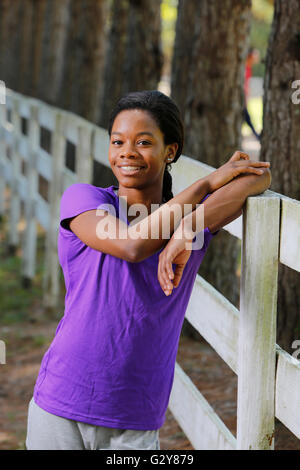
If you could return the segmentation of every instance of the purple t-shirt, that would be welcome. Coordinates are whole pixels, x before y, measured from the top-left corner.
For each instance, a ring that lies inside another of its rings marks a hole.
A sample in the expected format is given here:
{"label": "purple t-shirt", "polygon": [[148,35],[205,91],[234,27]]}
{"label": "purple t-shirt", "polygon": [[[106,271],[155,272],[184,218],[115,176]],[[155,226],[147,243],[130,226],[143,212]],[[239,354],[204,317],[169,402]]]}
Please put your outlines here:
{"label": "purple t-shirt", "polygon": [[84,183],[75,183],[66,189],[61,197],[58,243],[58,257],[64,276],[66,289],[64,314],[58,325],[53,341],[43,358],[34,390],[34,399],[41,408],[55,415],[90,424],[122,429],[155,430],[163,425],[173,382],[175,364],[181,329],[197,272],[213,234],[206,227],[204,231],[204,244],[201,249],[193,250],[184,270],[180,284],[169,297],[165,295],[157,279],[158,257],[163,248],[143,261],[132,263],[91,248],[82,242],[68,227],[65,220],[86,211],[99,208],[101,204],[112,204],[119,218],[119,197],[115,194],[116,186],[103,188]]}

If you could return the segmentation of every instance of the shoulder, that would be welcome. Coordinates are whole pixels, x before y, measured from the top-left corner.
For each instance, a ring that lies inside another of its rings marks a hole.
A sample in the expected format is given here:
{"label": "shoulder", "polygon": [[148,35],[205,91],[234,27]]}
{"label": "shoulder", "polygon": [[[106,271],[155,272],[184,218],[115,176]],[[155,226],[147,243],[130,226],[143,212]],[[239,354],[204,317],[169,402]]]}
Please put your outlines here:
{"label": "shoulder", "polygon": [[114,212],[114,198],[112,188],[112,186],[106,188],[94,186],[87,183],[74,183],[65,189],[62,195],[60,203],[60,224],[63,228],[68,227],[68,222],[64,219],[70,219],[83,212],[94,209],[105,208]]}
{"label": "shoulder", "polygon": [[67,202],[74,203],[79,203],[81,204],[88,199],[96,200],[100,200],[100,202],[104,200],[108,202],[113,201],[112,186],[108,187],[99,187],[86,183],[75,183],[67,187],[62,194],[61,199],[61,203]]}

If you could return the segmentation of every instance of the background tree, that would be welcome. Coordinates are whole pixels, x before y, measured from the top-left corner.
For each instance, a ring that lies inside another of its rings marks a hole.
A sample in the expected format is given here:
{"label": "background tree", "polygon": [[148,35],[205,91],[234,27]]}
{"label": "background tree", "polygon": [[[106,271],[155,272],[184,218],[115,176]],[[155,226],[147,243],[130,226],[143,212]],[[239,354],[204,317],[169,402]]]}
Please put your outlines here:
{"label": "background tree", "polygon": [[111,22],[106,59],[104,87],[102,96],[101,96],[99,125],[106,127],[109,113],[117,99],[128,92],[149,89],[156,89],[160,80],[163,63],[163,56],[161,44],[161,16],[160,12],[161,0],[119,0],[115,0],[112,5]]}
{"label": "background tree", "polygon": [[70,8],[70,24],[67,41],[63,75],[63,79],[61,84],[60,99],[61,106],[90,120],[96,122],[98,118],[98,104],[101,89],[106,35],[107,30],[105,24],[108,4],[106,0],[71,0]]}
{"label": "background tree", "polygon": [[[264,83],[264,101],[262,145],[260,159],[271,162],[272,176],[272,190],[298,200],[300,199],[300,161],[299,157],[300,145],[300,105],[293,103],[291,98],[294,91],[291,86],[294,80],[300,79],[300,0],[291,0],[287,2],[283,0],[275,0],[274,16],[268,49],[266,65],[266,73]],[[300,281],[299,274],[286,266],[280,264],[278,278],[278,343],[286,350],[292,352],[291,345],[294,340],[299,338],[300,326],[299,310],[300,306]]]}
{"label": "background tree", "polygon": [[176,29],[176,33],[172,60],[171,77],[171,95],[177,104],[183,116],[185,115],[185,109],[187,98],[188,89],[187,84],[187,75],[191,66],[195,40],[195,19],[198,12],[199,2],[192,0],[179,0],[177,12]]}
{"label": "background tree", "polygon": [[[184,154],[199,160],[214,167],[218,167],[226,162],[233,152],[241,147],[241,137],[244,67],[249,40],[251,9],[251,0],[225,0],[221,2],[214,0],[179,0],[179,17],[176,30],[178,36],[175,44],[179,51],[174,50],[175,58],[173,64],[172,89],[183,113],[186,135]],[[239,309],[239,279],[237,275],[237,263],[240,251],[240,241],[222,230],[214,241],[213,251],[208,250],[201,266],[200,274],[235,305]],[[178,74],[176,58],[182,55],[185,48],[190,65]],[[188,17],[188,30],[194,41],[188,41],[179,20],[183,17],[183,22]],[[188,16],[187,6],[192,9]],[[181,85],[184,76],[185,86]],[[194,3],[193,9],[190,3]],[[185,7],[185,15],[182,14]]]}

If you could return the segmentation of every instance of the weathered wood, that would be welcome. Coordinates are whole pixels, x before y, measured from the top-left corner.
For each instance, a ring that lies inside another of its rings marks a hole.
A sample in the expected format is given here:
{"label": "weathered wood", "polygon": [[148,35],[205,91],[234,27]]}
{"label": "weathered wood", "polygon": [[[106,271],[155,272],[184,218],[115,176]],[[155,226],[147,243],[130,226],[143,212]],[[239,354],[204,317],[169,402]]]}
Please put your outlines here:
{"label": "weathered wood", "polygon": [[6,104],[0,104],[0,216],[4,215],[4,210],[5,177],[5,173],[6,159],[5,155],[6,149],[5,136],[5,132],[4,128],[6,120]]}
{"label": "weathered wood", "polygon": [[[276,405],[275,409],[276,417],[294,434],[300,439],[300,392],[299,394],[300,386],[300,361],[283,350],[277,345],[277,355],[278,357],[276,379],[276,399],[275,403]],[[299,342],[298,344],[298,357],[300,357]]]}
{"label": "weathered wood", "polygon": [[[239,323],[239,311],[223,296],[212,286],[201,277],[197,275],[185,317],[216,351],[220,356],[231,368],[237,374],[237,363]],[[201,298],[201,303],[198,302]]]}
{"label": "weathered wood", "polygon": [[59,224],[60,206],[60,201],[63,190],[62,185],[62,179],[65,160],[65,155],[66,141],[64,134],[65,119],[63,113],[57,112],[55,130],[53,135],[52,158],[52,178],[49,197],[50,211],[50,222],[46,235],[46,246],[45,261],[43,281],[43,288],[44,294],[43,301],[45,306],[54,307],[57,305],[59,296],[59,263],[57,251],[57,240]]}
{"label": "weathered wood", "polygon": [[12,119],[14,143],[12,149],[12,163],[13,179],[10,187],[11,191],[10,214],[8,228],[9,251],[14,254],[20,242],[20,237],[18,229],[18,224],[20,220],[21,212],[21,201],[18,186],[18,181],[21,170],[21,163],[19,153],[19,142],[21,131],[21,121],[19,111],[19,102],[16,98],[13,102],[12,113]]}
{"label": "weathered wood", "polygon": [[280,199],[275,197],[257,196],[247,198],[244,220],[242,246],[242,262],[239,329],[238,377],[237,436],[237,443],[238,449],[274,449],[274,419],[275,363],[277,286],[280,206]]}
{"label": "weathered wood", "polygon": [[21,271],[24,278],[32,279],[35,275],[36,261],[37,230],[35,209],[36,203],[36,194],[38,191],[38,179],[37,162],[40,137],[40,128],[38,118],[38,114],[39,108],[36,106],[32,106],[31,109],[28,132],[28,159],[26,163],[26,169],[25,174],[27,185],[27,193],[25,201],[25,207],[24,216],[26,223],[24,234],[22,251],[23,251]]}
{"label": "weathered wood", "polygon": [[190,379],[181,368],[177,362],[175,365],[175,371],[173,384],[169,402],[169,408],[177,421],[196,450],[234,450],[236,447],[236,440],[234,437]]}
{"label": "weathered wood", "polygon": [[286,197],[281,195],[281,218],[280,249],[280,262],[289,267],[299,272],[300,270],[300,201]]}

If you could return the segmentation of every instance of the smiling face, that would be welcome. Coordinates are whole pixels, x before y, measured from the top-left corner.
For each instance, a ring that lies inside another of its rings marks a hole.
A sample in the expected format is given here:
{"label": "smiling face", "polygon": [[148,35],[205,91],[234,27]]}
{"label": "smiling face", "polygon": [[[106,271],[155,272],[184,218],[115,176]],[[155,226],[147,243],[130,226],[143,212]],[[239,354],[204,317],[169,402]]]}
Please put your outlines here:
{"label": "smiling face", "polygon": [[170,162],[174,159],[178,147],[178,143],[167,145],[164,144],[164,136],[152,116],[146,111],[138,109],[123,110],[117,115],[112,126],[109,149],[109,160],[112,170],[118,181],[120,187],[143,189],[142,188],[156,187],[158,191],[162,189],[163,176],[166,164]]}

